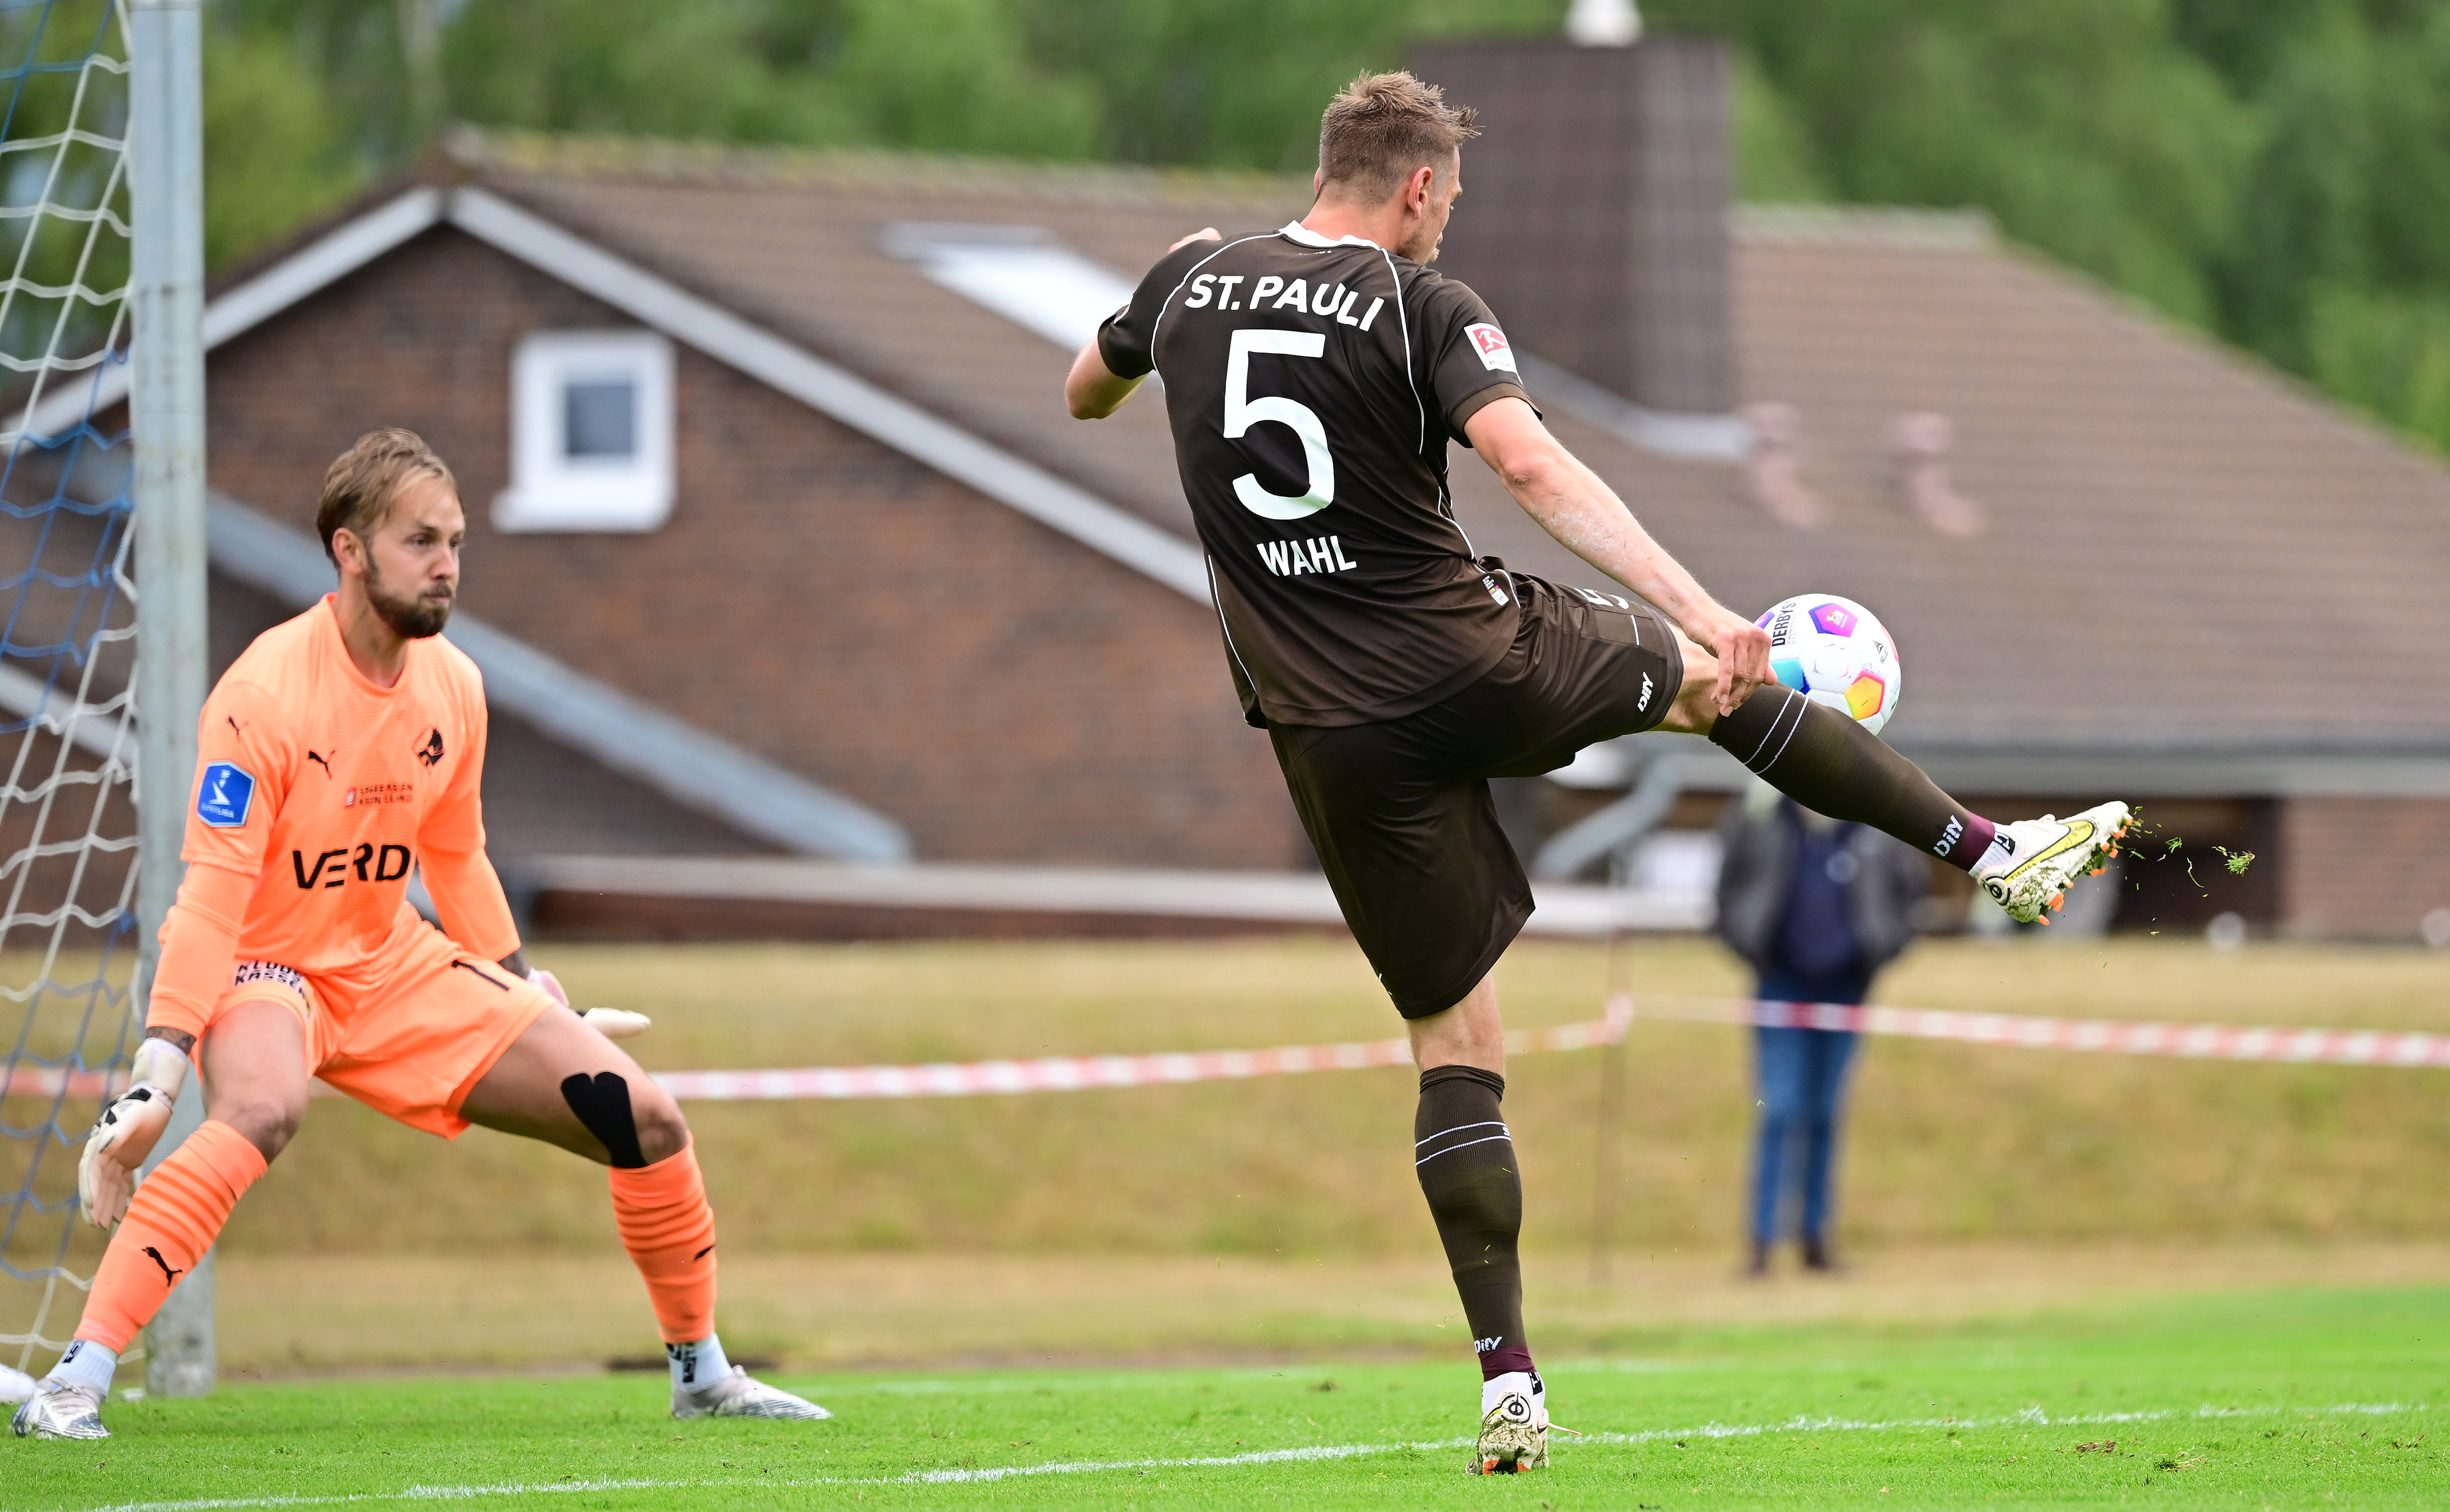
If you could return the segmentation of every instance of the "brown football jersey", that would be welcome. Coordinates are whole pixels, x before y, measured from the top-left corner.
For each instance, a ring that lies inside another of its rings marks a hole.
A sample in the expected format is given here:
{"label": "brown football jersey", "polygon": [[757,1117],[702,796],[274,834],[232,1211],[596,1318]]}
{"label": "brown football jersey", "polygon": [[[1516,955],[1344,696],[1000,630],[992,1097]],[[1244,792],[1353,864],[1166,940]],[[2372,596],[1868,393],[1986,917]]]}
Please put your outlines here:
{"label": "brown football jersey", "polygon": [[1472,413],[1500,397],[1526,397],[1509,345],[1483,301],[1467,286],[1355,237],[1332,242],[1294,223],[1276,231],[1192,243],[1161,259],[1099,335],[1102,359],[1118,376],[1161,375],[1182,481],[1204,547],[1234,677],[1252,724],[1343,726],[1396,718],[1428,706],[1488,671],[1511,644],[1518,616],[1509,579],[1485,567],[1450,510],[1447,453]]}

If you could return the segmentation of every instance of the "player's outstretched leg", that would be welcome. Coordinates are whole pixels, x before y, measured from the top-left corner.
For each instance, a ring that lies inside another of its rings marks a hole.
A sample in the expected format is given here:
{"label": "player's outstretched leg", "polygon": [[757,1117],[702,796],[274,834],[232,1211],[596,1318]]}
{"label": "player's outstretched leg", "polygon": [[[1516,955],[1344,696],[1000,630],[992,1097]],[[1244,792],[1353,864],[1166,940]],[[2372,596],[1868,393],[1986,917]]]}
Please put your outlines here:
{"label": "player's outstretched leg", "polygon": [[1414,1147],[1416,1173],[1443,1243],[1483,1371],[1480,1434],[1470,1467],[1477,1473],[1507,1473],[1546,1464],[1548,1426],[1545,1389],[1525,1339],[1518,1244],[1523,1210],[1522,1185],[1513,1147],[1499,1106],[1503,1094],[1503,1030],[1492,979],[1484,979],[1461,1004],[1410,1023],[1415,1060],[1421,1068]]}
{"label": "player's outstretched leg", "polygon": [[686,1123],[675,1103],[623,1053],[567,1009],[555,1007],[537,1019],[471,1091],[461,1109],[462,1116],[487,1127],[545,1140],[607,1165],[618,1229],[650,1293],[671,1368],[674,1418],[741,1417],[807,1420],[829,1418],[826,1408],[759,1381],[728,1361],[714,1325],[716,1291],[716,1230]]}
{"label": "player's outstretched leg", "polygon": [[[303,1028],[292,1012],[272,1002],[241,1002],[217,1019],[203,1045],[208,1117],[138,1186],[96,1271],[72,1344],[10,1420],[17,1437],[83,1440],[107,1438],[100,1414],[120,1355],[210,1247],[239,1200],[295,1132],[305,1108],[308,1082]],[[113,1214],[89,1212],[88,1216],[107,1225]]]}
{"label": "player's outstretched leg", "polygon": [[1991,899],[2019,922],[2032,922],[2056,905],[2073,881],[2101,867],[2132,820],[2128,804],[2110,801],[2074,815],[1995,824],[1943,792],[1922,770],[1850,717],[1780,685],[1762,686],[1731,714],[1720,715],[1714,698],[1718,666],[1708,652],[1685,641],[1685,681],[1662,728],[1704,735],[1774,786],[1809,809],[1839,821],[1864,824],[1965,870]]}

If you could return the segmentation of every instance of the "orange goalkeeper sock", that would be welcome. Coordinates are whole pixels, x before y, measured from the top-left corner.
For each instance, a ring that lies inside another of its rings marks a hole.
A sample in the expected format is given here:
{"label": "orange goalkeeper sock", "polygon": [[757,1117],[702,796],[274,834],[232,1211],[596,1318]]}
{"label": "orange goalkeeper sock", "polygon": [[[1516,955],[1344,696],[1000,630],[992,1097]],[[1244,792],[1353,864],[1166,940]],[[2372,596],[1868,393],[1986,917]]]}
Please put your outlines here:
{"label": "orange goalkeeper sock", "polygon": [[712,1335],[716,1295],[715,1226],[691,1145],[680,1152],[650,1165],[633,1169],[612,1168],[609,1176],[617,1223],[624,1244],[647,1286],[665,1344],[691,1344]]}
{"label": "orange goalkeeper sock", "polygon": [[227,1123],[212,1119],[203,1124],[142,1181],[100,1264],[74,1336],[121,1352],[158,1311],[180,1278],[187,1274],[210,1247],[242,1195],[266,1171],[266,1159],[245,1136]]}

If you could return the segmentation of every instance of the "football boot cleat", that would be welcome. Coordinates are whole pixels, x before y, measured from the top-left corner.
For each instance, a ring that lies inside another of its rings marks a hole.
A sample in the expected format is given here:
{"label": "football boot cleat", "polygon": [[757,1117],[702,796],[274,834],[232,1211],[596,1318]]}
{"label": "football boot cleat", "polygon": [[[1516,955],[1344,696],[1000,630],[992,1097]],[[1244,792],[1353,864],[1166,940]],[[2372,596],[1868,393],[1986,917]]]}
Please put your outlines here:
{"label": "football boot cleat", "polygon": [[11,1431],[20,1438],[76,1440],[101,1440],[111,1436],[99,1418],[104,1394],[91,1386],[49,1382],[38,1384],[33,1393],[17,1409],[10,1422]]}
{"label": "football boot cleat", "polygon": [[1974,880],[1989,898],[2018,922],[2031,924],[2060,904],[2069,886],[2082,876],[2098,871],[2106,860],[2116,854],[2117,843],[2131,824],[2130,810],[2125,803],[2109,802],[2063,820],[2051,816],[1999,825],[1992,851],[1973,871]]}
{"label": "football boot cleat", "polygon": [[1483,1384],[1481,1427],[1469,1469],[1477,1474],[1509,1474],[1547,1465],[1550,1425],[1545,1397],[1545,1385],[1536,1371],[1507,1372]]}
{"label": "football boot cleat", "polygon": [[825,1420],[833,1416],[826,1408],[751,1378],[743,1367],[734,1365],[728,1375],[701,1388],[674,1387],[671,1409],[672,1418],[736,1417],[786,1420]]}

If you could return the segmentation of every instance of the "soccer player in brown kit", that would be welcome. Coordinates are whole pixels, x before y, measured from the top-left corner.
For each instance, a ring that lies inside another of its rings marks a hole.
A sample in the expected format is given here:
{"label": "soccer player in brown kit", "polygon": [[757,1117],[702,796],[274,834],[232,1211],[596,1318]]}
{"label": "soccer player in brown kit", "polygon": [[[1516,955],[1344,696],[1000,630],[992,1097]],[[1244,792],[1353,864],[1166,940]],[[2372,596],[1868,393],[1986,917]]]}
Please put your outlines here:
{"label": "soccer player in brown kit", "polygon": [[[1526,876],[1497,823],[1486,781],[1554,770],[1590,743],[1653,728],[1705,736],[1810,810],[1875,827],[1963,868],[2014,918],[2031,921],[2113,847],[2129,816],[2116,802],[2073,816],[1995,824],[1960,804],[1849,716],[1772,681],[1768,632],[1717,602],[1644,532],[1622,501],[1542,426],[1501,326],[1476,294],[1429,268],[1456,196],[1472,117],[1406,73],[1361,75],[1324,112],[1314,205],[1298,223],[1230,237],[1204,230],[1171,248],[1072,365],[1065,397],[1076,418],[1111,415],[1151,371],[1161,371],[1182,480],[1206,553],[1229,666],[1250,723],[1268,729],[1299,815],[1353,932],[1408,1026],[1421,1077],[1413,1158],[1482,1359],[1484,1381],[1475,1471],[1509,1471],[1546,1463],[1546,1393],[1524,1338],[1517,1247],[1523,1192],[1502,1108],[1503,1033],[1491,969],[1531,911]],[[1478,555],[1452,515],[1445,470],[1450,439],[1474,449],[1526,511],[1569,550],[1631,591],[1560,587]]]}

